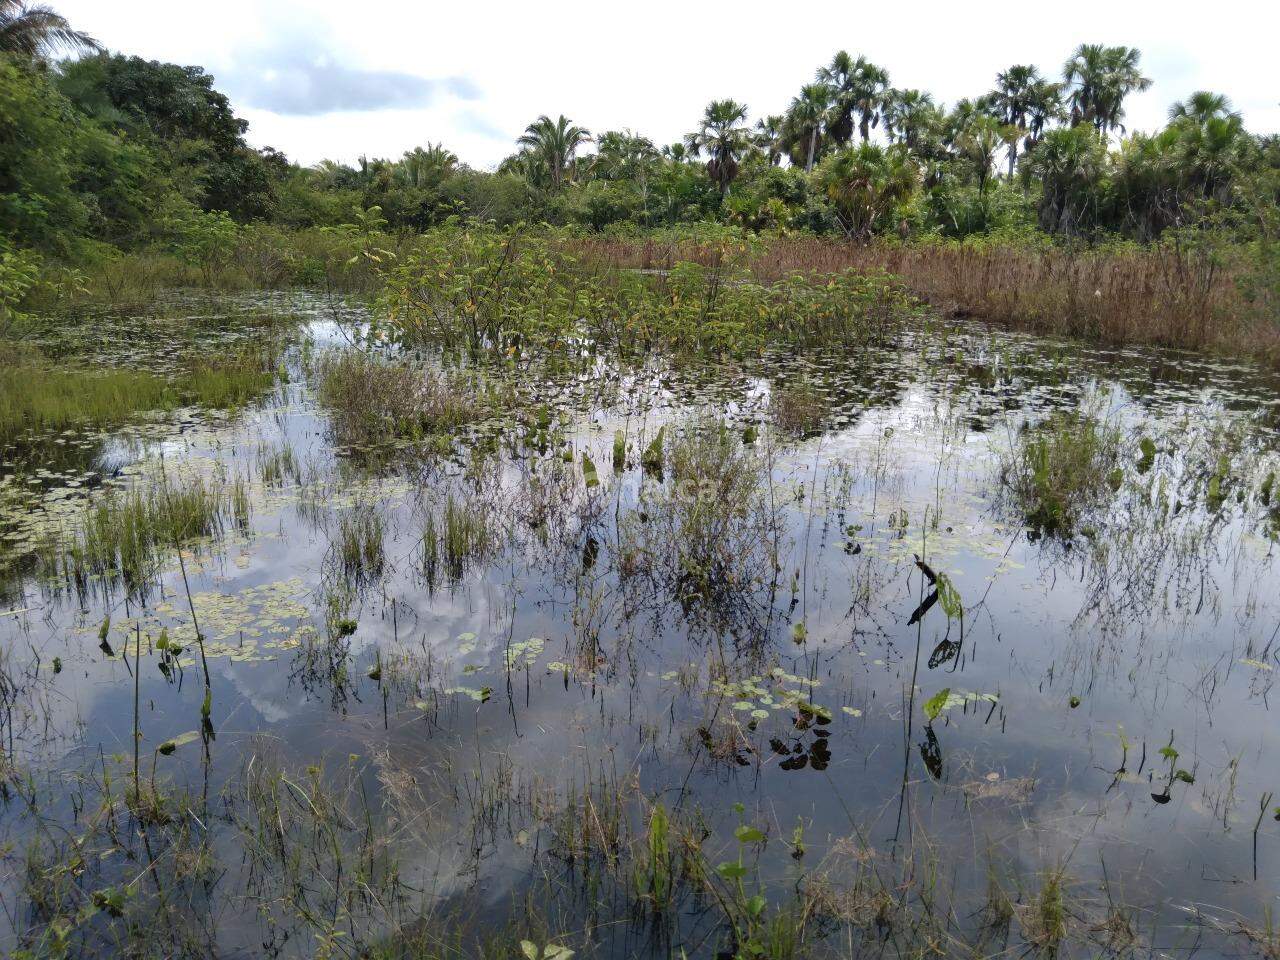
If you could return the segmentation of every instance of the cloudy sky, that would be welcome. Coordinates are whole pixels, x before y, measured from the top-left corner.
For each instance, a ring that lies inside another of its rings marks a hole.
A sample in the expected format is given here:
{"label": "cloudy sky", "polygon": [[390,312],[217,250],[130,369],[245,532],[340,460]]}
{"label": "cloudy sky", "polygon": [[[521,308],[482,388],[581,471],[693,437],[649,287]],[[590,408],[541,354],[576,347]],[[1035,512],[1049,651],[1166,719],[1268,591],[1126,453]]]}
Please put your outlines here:
{"label": "cloudy sky", "polygon": [[756,2],[495,2],[433,3],[422,0],[311,0],[222,0],[218,4],[179,0],[54,0],[55,8],[114,50],[207,67],[250,125],[250,142],[277,147],[301,162],[397,155],[414,146],[441,141],[474,167],[491,167],[512,150],[512,140],[540,113],[562,113],[595,131],[630,127],[662,144],[691,129],[708,100],[731,96],[749,105],[752,117],[781,112],[802,83],[838,48],[865,54],[888,69],[895,86],[925,88],[945,102],[989,90],[998,69],[1030,61],[1054,76],[1077,43],[1100,42],[1137,46],[1154,87],[1127,104],[1130,129],[1158,127],[1170,103],[1197,88],[1227,93],[1256,132],[1280,132],[1280,76],[1275,45],[1280,32],[1280,5],[1222,0],[1214,4],[1171,2],[954,3]]}

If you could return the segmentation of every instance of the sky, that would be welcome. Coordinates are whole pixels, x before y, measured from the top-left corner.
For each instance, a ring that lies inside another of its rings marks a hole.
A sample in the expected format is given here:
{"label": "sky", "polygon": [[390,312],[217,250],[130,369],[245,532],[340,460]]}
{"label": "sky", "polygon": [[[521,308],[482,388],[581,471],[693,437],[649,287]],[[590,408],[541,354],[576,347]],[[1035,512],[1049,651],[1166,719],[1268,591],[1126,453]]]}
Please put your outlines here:
{"label": "sky", "polygon": [[591,130],[632,129],[662,145],[693,129],[707,102],[728,96],[748,105],[752,119],[784,111],[789,100],[838,49],[864,55],[888,69],[893,86],[923,88],[945,103],[990,90],[997,72],[1014,63],[1032,63],[1056,78],[1073,48],[1085,41],[1138,47],[1153,88],[1125,102],[1129,130],[1159,128],[1170,104],[1199,88],[1228,94],[1255,133],[1280,133],[1280,87],[1275,40],[1280,34],[1280,4],[1223,0],[1214,4],[1123,0],[1001,4],[808,2],[668,2],[477,2],[290,0],[52,0],[56,9],[114,51],[205,67],[250,125],[248,140],[256,146],[273,146],[301,163],[399,155],[416,146],[441,142],[474,168],[491,168],[514,149],[513,141],[539,114],[563,114]]}

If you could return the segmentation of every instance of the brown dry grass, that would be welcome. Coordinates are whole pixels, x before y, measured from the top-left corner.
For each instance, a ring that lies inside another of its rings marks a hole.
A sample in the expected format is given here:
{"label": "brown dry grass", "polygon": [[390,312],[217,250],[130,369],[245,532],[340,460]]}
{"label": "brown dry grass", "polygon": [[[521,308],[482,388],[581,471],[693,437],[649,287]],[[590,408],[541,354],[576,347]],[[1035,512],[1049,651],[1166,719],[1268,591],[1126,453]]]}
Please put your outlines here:
{"label": "brown dry grass", "polygon": [[[1253,355],[1274,363],[1280,362],[1280,329],[1275,325],[1276,304],[1249,302],[1239,289],[1239,268],[1197,252],[1165,246],[1071,250],[1059,247],[988,243],[858,244],[807,235],[764,240],[739,255],[747,268],[763,282],[794,272],[832,273],[850,268],[862,271],[883,270],[901,277],[911,292],[951,316],[969,316],[1018,329],[1086,338],[1113,344],[1148,344]],[[611,267],[662,270],[683,259],[711,263],[725,256],[724,247],[698,240],[595,237],[575,241],[584,257]]]}

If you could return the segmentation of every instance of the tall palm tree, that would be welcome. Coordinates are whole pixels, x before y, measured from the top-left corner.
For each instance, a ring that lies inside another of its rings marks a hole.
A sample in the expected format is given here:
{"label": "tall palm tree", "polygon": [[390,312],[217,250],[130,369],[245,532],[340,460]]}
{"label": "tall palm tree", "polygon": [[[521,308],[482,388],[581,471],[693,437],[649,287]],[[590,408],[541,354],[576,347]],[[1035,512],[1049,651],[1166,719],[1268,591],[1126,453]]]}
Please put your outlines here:
{"label": "tall palm tree", "polygon": [[860,57],[855,65],[852,85],[854,105],[859,118],[858,125],[861,140],[865,143],[869,138],[870,129],[879,124],[885,100],[885,95],[889,88],[889,75],[884,69]]}
{"label": "tall palm tree", "polygon": [[816,77],[817,81],[830,87],[835,108],[827,125],[831,138],[838,145],[844,145],[851,139],[855,115],[862,142],[868,141],[870,129],[878,125],[889,86],[889,76],[886,70],[872,63],[860,54],[855,60],[845,51],[839,51],[828,66],[818,69]]}
{"label": "tall palm tree", "polygon": [[914,89],[900,90],[888,91],[883,117],[886,132],[891,142],[899,138],[911,152],[916,152],[922,131],[932,120],[936,112],[933,98],[929,93]]}
{"label": "tall palm tree", "polygon": [[783,152],[782,143],[786,125],[784,116],[779,115],[770,115],[757,121],[755,128],[754,144],[767,158],[771,166],[779,165]]}
{"label": "tall palm tree", "polygon": [[1226,118],[1240,115],[1234,109],[1229,98],[1221,94],[1202,90],[1193,92],[1186,100],[1174,103],[1169,109],[1169,118],[1171,122],[1186,118],[1202,124],[1212,117]]}
{"label": "tall palm tree", "polygon": [[517,143],[528,150],[545,169],[551,189],[557,192],[572,168],[577,150],[591,139],[590,130],[572,124],[562,113],[555,122],[544,114],[527,127],[525,133],[517,139]]}
{"label": "tall palm tree", "polygon": [[1028,135],[1025,145],[1028,149],[1041,139],[1048,122],[1066,119],[1062,96],[1062,85],[1053,81],[1045,80],[1033,85],[1027,97],[1027,129]]}
{"label": "tall palm tree", "polygon": [[707,171],[719,187],[722,194],[727,194],[729,187],[739,170],[739,158],[750,145],[750,132],[746,125],[747,107],[731,99],[710,102],[706,109],[698,130],[688,135],[684,141],[692,154],[704,152],[708,155]]}
{"label": "tall palm tree", "polygon": [[12,54],[33,60],[45,60],[60,51],[71,52],[82,50],[96,51],[101,49],[101,45],[88,34],[72,29],[67,20],[49,7],[41,4],[29,5],[23,0],[0,0],[0,52]]}
{"label": "tall palm tree", "polygon": [[1000,113],[1003,122],[1014,127],[1019,131],[1019,135],[1010,141],[1008,152],[1008,174],[1011,179],[1015,171],[1019,144],[1026,134],[1033,98],[1045,81],[1034,65],[1014,65],[997,74],[996,88],[991,95],[992,103]]}
{"label": "tall palm tree", "polygon": [[957,139],[956,146],[960,154],[972,164],[978,183],[979,193],[984,193],[999,150],[1012,144],[1021,133],[1015,125],[1002,123],[995,117],[985,114],[974,117]]}
{"label": "tall palm tree", "polygon": [[812,172],[819,139],[831,100],[831,89],[825,85],[818,83],[804,85],[797,97],[793,98],[789,110],[789,119],[796,133],[803,138],[806,148],[805,172]]}
{"label": "tall palm tree", "polygon": [[1082,43],[1063,67],[1064,78],[1071,91],[1070,97],[1072,126],[1091,122],[1101,137],[1118,128],[1122,131],[1123,101],[1131,93],[1144,91],[1151,86],[1152,80],[1142,75],[1139,65],[1140,51],[1134,48]]}
{"label": "tall palm tree", "polygon": [[833,103],[832,114],[827,123],[828,135],[837,146],[845,146],[851,138],[854,128],[853,78],[862,58],[857,61],[846,51],[841,50],[834,55],[829,65],[817,69],[815,80],[826,85],[831,89]]}

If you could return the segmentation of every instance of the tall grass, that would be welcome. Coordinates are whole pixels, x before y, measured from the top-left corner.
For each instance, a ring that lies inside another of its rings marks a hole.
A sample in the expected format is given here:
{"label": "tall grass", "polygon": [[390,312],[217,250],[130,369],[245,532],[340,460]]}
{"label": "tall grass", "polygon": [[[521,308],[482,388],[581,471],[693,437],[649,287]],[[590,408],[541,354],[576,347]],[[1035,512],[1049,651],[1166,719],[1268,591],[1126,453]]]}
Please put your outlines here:
{"label": "tall grass", "polygon": [[45,578],[70,586],[80,595],[105,590],[120,582],[130,594],[141,594],[159,571],[163,554],[197,540],[218,535],[230,521],[243,529],[249,523],[248,495],[239,481],[221,487],[199,478],[183,482],[163,480],[144,489],[137,487],[102,498],[87,507],[72,530],[43,548],[40,556]]}
{"label": "tall grass", "polygon": [[245,348],[225,358],[200,359],[172,379],[143,370],[82,368],[56,365],[32,349],[20,349],[0,343],[0,445],[26,435],[47,435],[69,429],[97,429],[117,426],[142,411],[172,408],[186,402],[219,408],[242,406],[271,387],[275,380],[276,353],[266,348]]}
{"label": "tall grass", "polygon": [[272,388],[276,379],[277,352],[268,346],[244,346],[225,358],[197,360],[181,380],[179,386],[185,398],[199,404],[216,408],[233,408],[242,406]]}
{"label": "tall grass", "polygon": [[1269,287],[1253,282],[1259,257],[1242,248],[1216,252],[1174,243],[1071,248],[1047,242],[986,240],[857,244],[808,235],[778,236],[730,247],[710,245],[704,238],[670,234],[642,238],[602,237],[567,241],[589,262],[602,267],[668,271],[684,260],[709,266],[729,261],[743,265],[758,282],[771,283],[791,274],[832,275],[851,270],[868,273],[882,270],[901,279],[912,293],[951,314],[970,316],[1033,332],[1083,337],[1117,344],[1138,343],[1241,352],[1280,361],[1280,329],[1276,325],[1277,307]]}
{"label": "tall grass", "polygon": [[372,445],[399,438],[414,440],[453,432],[481,418],[486,408],[482,389],[475,377],[406,362],[384,361],[359,351],[345,351],[318,360],[318,397],[329,412],[339,443],[351,445]]}
{"label": "tall grass", "polygon": [[6,443],[25,433],[51,433],[78,427],[105,427],[123,422],[139,410],[171,405],[173,398],[168,383],[164,378],[143,371],[117,370],[93,371],[55,367],[33,352],[9,350],[0,345],[0,443]]}
{"label": "tall grass", "polygon": [[1056,413],[1040,424],[1022,428],[1002,466],[1003,479],[1030,527],[1039,533],[1070,536],[1087,512],[1100,506],[1115,492],[1122,478],[1118,468],[1120,433],[1116,427],[1085,413],[1072,411]]}

